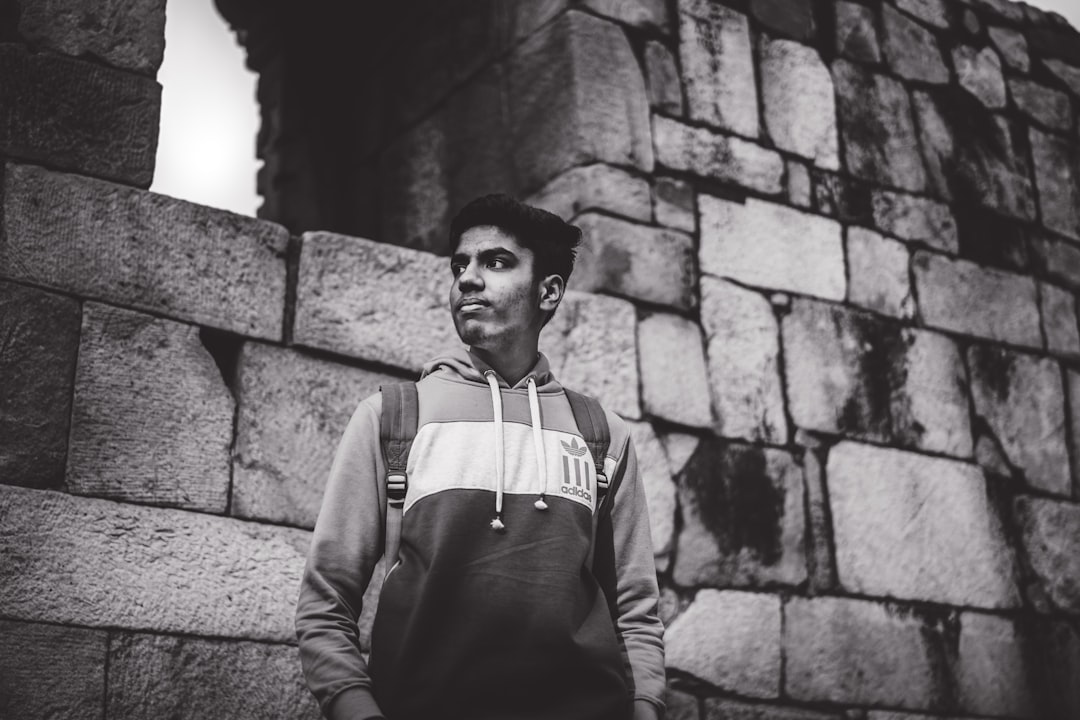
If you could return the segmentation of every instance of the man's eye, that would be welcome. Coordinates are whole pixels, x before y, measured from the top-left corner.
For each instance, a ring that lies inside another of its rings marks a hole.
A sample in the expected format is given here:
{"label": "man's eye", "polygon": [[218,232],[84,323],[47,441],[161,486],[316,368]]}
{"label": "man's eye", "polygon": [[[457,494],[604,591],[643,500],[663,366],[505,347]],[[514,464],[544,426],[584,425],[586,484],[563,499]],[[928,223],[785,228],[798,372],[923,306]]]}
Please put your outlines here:
{"label": "man's eye", "polygon": [[495,269],[501,269],[507,267],[507,264],[505,260],[500,258],[494,258],[488,261],[488,267]]}
{"label": "man's eye", "polygon": [[450,267],[452,276],[456,277],[461,274],[464,270],[465,266],[461,264],[452,264]]}

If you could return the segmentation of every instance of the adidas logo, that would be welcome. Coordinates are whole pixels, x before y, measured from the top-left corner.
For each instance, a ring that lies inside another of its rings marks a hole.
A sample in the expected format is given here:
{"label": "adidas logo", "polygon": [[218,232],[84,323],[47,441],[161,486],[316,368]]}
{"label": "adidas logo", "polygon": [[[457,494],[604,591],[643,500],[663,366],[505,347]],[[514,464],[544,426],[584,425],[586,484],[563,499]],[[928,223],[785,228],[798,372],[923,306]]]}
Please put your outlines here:
{"label": "adidas logo", "polygon": [[587,445],[579,444],[578,438],[572,438],[570,442],[560,441],[562,448],[562,465],[563,475],[559,493],[572,499],[578,499],[591,507],[593,502],[592,487],[592,477],[594,470],[589,459],[585,457],[587,449]]}

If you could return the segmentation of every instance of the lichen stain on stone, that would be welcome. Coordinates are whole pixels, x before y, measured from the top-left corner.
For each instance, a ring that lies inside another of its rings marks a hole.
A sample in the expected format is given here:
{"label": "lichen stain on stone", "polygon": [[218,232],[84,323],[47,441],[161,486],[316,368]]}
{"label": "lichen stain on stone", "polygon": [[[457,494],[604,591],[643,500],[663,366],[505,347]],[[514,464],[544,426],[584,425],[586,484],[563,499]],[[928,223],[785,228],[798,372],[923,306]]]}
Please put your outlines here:
{"label": "lichen stain on stone", "polygon": [[622,279],[631,271],[632,257],[630,251],[616,245],[608,244],[602,246],[596,261],[596,266],[602,279],[601,283],[603,287],[611,288],[622,286]]}
{"label": "lichen stain on stone", "polygon": [[972,369],[973,381],[990,390],[998,403],[1008,402],[1015,368],[1015,360],[1013,355],[1007,351],[998,347],[978,346],[973,348],[970,354]]}

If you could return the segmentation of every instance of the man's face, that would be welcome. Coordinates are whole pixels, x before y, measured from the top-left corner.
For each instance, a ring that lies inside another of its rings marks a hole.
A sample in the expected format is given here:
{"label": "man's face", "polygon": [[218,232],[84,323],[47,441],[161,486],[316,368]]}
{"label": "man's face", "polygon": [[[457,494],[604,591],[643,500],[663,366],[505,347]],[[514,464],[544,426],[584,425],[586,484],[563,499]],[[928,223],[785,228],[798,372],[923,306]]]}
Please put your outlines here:
{"label": "man's face", "polygon": [[494,226],[478,226],[465,231],[451,260],[453,282],[450,291],[450,307],[456,329],[462,341],[472,347],[490,351],[506,351],[540,331],[545,313],[540,307],[540,284],[534,273],[535,253],[520,244],[513,236]]}

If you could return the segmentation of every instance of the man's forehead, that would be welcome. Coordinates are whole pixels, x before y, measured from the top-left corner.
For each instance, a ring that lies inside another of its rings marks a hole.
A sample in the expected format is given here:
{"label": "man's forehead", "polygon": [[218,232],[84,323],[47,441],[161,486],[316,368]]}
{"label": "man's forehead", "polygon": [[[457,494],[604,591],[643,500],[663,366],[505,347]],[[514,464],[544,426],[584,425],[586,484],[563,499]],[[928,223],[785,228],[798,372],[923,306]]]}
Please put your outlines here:
{"label": "man's forehead", "polygon": [[519,243],[513,235],[499,227],[490,225],[471,227],[462,234],[458,246],[454,254],[475,255],[489,250],[502,249],[521,255],[532,253],[529,249]]}

